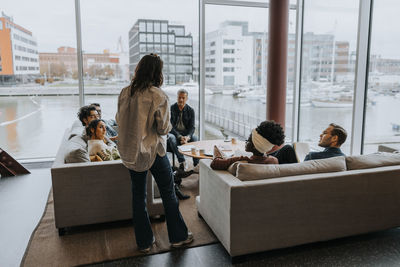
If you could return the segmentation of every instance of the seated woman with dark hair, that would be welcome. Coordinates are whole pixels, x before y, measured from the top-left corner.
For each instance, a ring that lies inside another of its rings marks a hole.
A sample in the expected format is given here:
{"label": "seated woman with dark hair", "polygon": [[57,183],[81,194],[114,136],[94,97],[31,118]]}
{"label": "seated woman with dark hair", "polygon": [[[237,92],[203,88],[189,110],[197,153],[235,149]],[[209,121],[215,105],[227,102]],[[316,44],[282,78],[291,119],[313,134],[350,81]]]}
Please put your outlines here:
{"label": "seated woman with dark hair", "polygon": [[282,127],[278,124],[273,121],[264,121],[256,128],[252,131],[249,137],[246,141],[245,151],[253,153],[251,157],[244,156],[227,158],[223,158],[220,152],[217,147],[214,147],[214,158],[210,165],[212,169],[221,170],[227,170],[232,163],[239,161],[250,163],[261,164],[279,164],[278,159],[265,153],[270,152],[275,145],[279,146],[283,144],[285,136]]}
{"label": "seated woman with dark hair", "polygon": [[106,161],[120,159],[120,156],[115,143],[110,140],[106,135],[106,126],[105,122],[101,119],[97,119],[92,121],[91,121],[86,129],[86,134],[88,138],[88,148],[89,156],[91,161]]}

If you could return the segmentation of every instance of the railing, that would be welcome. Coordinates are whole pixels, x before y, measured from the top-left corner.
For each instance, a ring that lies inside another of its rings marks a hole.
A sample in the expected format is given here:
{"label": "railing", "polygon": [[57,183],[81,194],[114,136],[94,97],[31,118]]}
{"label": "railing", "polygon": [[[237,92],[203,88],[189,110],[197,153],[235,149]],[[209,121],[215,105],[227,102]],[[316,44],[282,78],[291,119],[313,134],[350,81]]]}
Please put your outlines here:
{"label": "railing", "polygon": [[[261,121],[265,120],[265,118],[259,117],[254,116],[243,112],[230,110],[218,106],[213,104],[205,104],[205,121],[215,127],[219,128],[223,128],[226,133],[237,135],[240,138],[246,139],[250,134],[252,129],[256,127]],[[189,101],[191,106],[196,110],[198,105],[196,101]]]}

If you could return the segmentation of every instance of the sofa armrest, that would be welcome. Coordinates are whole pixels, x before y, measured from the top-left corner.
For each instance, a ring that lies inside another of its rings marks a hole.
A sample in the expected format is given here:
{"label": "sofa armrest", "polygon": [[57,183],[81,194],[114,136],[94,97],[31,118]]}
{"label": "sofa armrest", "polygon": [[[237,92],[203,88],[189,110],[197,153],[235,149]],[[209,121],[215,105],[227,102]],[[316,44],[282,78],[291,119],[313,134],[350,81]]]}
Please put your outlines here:
{"label": "sofa armrest", "polygon": [[212,228],[214,233],[229,251],[228,247],[230,246],[230,219],[231,187],[243,184],[241,181],[226,171],[216,171],[211,169],[210,165],[211,161],[209,160],[200,160],[199,183],[199,188],[200,200],[198,204],[198,211],[206,221],[208,225]]}
{"label": "sofa armrest", "polygon": [[[94,162],[65,164],[61,164],[51,169],[56,227],[59,228],[80,225],[106,222],[129,219],[132,217],[132,200],[130,174],[128,170],[119,159],[115,161]],[[154,183],[151,173],[149,171],[147,179],[148,184],[147,189],[147,205],[149,216],[164,214],[164,210],[160,199],[154,199],[153,187]]]}

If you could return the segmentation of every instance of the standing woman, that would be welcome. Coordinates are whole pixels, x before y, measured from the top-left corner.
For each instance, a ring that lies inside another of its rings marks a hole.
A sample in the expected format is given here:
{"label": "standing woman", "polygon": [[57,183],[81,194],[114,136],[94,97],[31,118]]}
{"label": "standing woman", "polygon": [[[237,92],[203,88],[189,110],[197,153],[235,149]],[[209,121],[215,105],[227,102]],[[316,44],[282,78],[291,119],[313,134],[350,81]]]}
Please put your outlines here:
{"label": "standing woman", "polygon": [[163,62],[157,54],[151,54],[143,57],[139,62],[135,70],[135,74],[130,85],[122,89],[118,101],[118,110],[116,116],[116,120],[119,127],[119,135],[118,148],[123,164],[129,169],[132,183],[133,221],[137,245],[140,251],[145,253],[149,252],[155,242],[146,207],[146,178],[148,170],[150,170],[159,188],[165,212],[169,239],[172,247],[181,247],[193,241],[193,236],[188,230],[179,209],[179,204],[175,194],[173,176],[169,160],[166,155],[166,136],[171,129],[170,120],[170,110],[167,96],[160,88],[163,83],[163,76],[162,72]]}

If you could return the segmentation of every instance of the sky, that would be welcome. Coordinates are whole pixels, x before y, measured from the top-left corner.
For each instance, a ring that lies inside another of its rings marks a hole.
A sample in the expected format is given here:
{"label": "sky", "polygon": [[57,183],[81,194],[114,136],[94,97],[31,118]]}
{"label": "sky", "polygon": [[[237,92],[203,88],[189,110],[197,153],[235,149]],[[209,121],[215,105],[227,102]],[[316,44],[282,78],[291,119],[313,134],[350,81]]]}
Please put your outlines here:
{"label": "sky", "polygon": [[[128,32],[138,18],[167,20],[171,23],[185,25],[187,33],[191,33],[195,40],[198,36],[199,14],[198,0],[148,0],[144,1],[134,0],[81,0],[82,39],[84,51],[90,53],[98,53],[106,49],[112,51],[116,50],[119,37],[122,37],[124,49],[128,50]],[[38,42],[40,52],[56,52],[57,47],[64,46],[76,47],[75,0],[0,0],[0,10],[9,16],[13,16],[14,22],[32,31]],[[358,11],[359,0],[305,0],[304,32],[312,32],[322,34],[335,34],[336,41],[349,41],[351,50],[355,50],[357,37]],[[372,38],[372,52],[387,58],[400,58],[400,29],[392,25],[400,25],[400,17],[398,13],[400,6],[400,0],[380,0],[375,2]],[[249,31],[265,31],[268,26],[268,9],[218,6],[206,6],[206,32],[215,30],[222,21],[229,20],[249,21]],[[290,33],[295,31],[296,17],[295,11],[291,11],[289,29]],[[297,0],[291,0],[292,4]]]}

